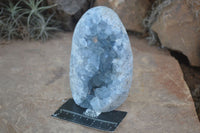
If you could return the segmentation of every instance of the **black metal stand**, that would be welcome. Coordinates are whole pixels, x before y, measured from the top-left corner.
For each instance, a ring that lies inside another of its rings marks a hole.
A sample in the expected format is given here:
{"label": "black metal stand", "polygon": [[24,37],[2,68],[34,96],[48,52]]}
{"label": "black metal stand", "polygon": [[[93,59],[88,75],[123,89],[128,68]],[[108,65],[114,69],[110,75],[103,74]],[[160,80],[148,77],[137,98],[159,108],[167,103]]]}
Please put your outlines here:
{"label": "black metal stand", "polygon": [[94,128],[101,130],[108,131],[114,131],[123,119],[126,116],[127,112],[120,111],[116,111],[116,110],[110,112],[102,113],[97,117],[91,117],[84,115],[84,113],[86,109],[82,108],[75,104],[74,100],[72,99],[70,99],[60,107],[52,116],[60,119],[65,120],[79,124],[89,127]]}

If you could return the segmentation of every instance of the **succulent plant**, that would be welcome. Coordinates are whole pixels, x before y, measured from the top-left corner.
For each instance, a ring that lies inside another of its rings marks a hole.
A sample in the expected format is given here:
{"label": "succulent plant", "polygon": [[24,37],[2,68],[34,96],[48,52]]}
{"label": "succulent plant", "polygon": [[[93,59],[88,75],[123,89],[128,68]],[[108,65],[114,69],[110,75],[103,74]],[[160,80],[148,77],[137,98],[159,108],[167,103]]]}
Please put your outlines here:
{"label": "succulent plant", "polygon": [[19,38],[24,39],[22,38],[36,39],[47,40],[49,36],[51,36],[52,31],[58,30],[59,29],[55,27],[55,24],[56,20],[53,21],[53,16],[48,13],[49,9],[56,6],[56,5],[45,6],[43,0],[21,0],[15,3],[14,3],[9,0],[7,3],[0,3],[0,37],[1,41],[3,39],[10,40],[14,38]]}

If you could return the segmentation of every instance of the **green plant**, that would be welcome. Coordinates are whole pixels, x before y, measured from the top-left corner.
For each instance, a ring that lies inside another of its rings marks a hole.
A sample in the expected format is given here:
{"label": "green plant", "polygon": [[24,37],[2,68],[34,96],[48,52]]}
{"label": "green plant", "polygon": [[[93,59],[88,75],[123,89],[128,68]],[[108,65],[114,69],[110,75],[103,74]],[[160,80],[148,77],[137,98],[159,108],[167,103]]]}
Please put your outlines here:
{"label": "green plant", "polygon": [[44,41],[50,37],[48,36],[51,36],[52,31],[59,30],[55,27],[49,26],[50,24],[51,18],[52,20],[53,15],[49,16],[46,20],[43,16],[39,15],[36,17],[34,17],[32,23],[30,24],[35,26],[32,29],[31,27],[30,33],[32,38],[39,39],[43,40]]}
{"label": "green plant", "polygon": [[45,6],[43,0],[21,0],[15,3],[14,3],[9,0],[8,3],[0,3],[0,37],[1,41],[3,39],[10,40],[14,38],[19,38],[23,39],[23,38],[47,40],[51,35],[52,31],[58,30],[55,25],[56,20],[53,20],[53,15],[50,15],[48,12],[51,8],[57,6],[55,5]]}
{"label": "green plant", "polygon": [[21,15],[20,13],[22,9],[18,6],[21,1],[17,2],[14,6],[13,3],[10,1],[8,1],[8,5],[2,4],[1,17],[0,16],[1,20],[0,24],[1,26],[1,34],[2,38],[7,38],[7,40],[9,40],[13,38],[18,35],[18,30],[21,23],[20,19]]}
{"label": "green plant", "polygon": [[17,6],[19,5],[21,1],[18,1],[15,5],[10,1],[8,1],[8,5],[4,5],[5,7],[5,12],[6,10],[5,14],[6,12],[5,16],[6,15],[7,22],[14,21],[12,22],[18,24],[18,22],[21,16],[21,11],[22,11],[21,7]]}
{"label": "green plant", "polygon": [[28,28],[30,25],[30,21],[32,16],[36,16],[40,17],[42,12],[46,10],[56,6],[57,5],[45,6],[40,6],[40,4],[44,1],[42,0],[37,1],[39,0],[30,0],[26,1],[28,0],[23,0],[23,2],[28,6],[27,10],[26,8],[24,14],[28,14],[27,22]]}
{"label": "green plant", "polygon": [[2,38],[2,34],[3,36],[2,32],[2,28],[4,25],[4,23],[2,19],[3,9],[2,7],[0,10],[0,41]]}

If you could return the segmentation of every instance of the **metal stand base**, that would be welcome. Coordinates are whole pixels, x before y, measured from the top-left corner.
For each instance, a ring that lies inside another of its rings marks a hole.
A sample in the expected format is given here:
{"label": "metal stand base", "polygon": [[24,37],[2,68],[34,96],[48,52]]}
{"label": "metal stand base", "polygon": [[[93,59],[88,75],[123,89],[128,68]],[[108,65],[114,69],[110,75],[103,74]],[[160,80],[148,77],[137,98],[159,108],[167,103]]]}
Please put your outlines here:
{"label": "metal stand base", "polygon": [[60,119],[65,120],[79,124],[89,127],[94,128],[101,130],[108,131],[114,131],[123,119],[126,116],[127,112],[119,111],[115,111],[115,110],[110,112],[102,113],[97,117],[91,117],[84,115],[84,113],[86,109],[82,108],[75,104],[74,100],[72,99],[70,99],[60,107],[52,116]]}

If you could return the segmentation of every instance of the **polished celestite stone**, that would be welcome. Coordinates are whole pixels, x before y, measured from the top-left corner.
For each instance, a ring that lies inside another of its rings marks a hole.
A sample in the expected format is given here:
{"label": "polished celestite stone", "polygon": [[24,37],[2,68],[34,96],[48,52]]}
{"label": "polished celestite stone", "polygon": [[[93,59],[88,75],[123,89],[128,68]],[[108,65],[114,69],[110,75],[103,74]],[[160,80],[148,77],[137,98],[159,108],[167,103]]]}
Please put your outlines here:
{"label": "polished celestite stone", "polygon": [[128,36],[126,31],[122,23],[116,13],[112,10],[106,7],[101,6],[90,9],[86,12],[79,21],[75,29],[72,42],[71,58],[70,63],[70,85],[74,101],[80,106],[88,109],[86,112],[87,115],[95,116],[102,112],[106,112],[111,111],[115,109],[121,105],[126,99],[128,95],[129,89],[131,86],[133,66],[133,57],[131,48]]}

